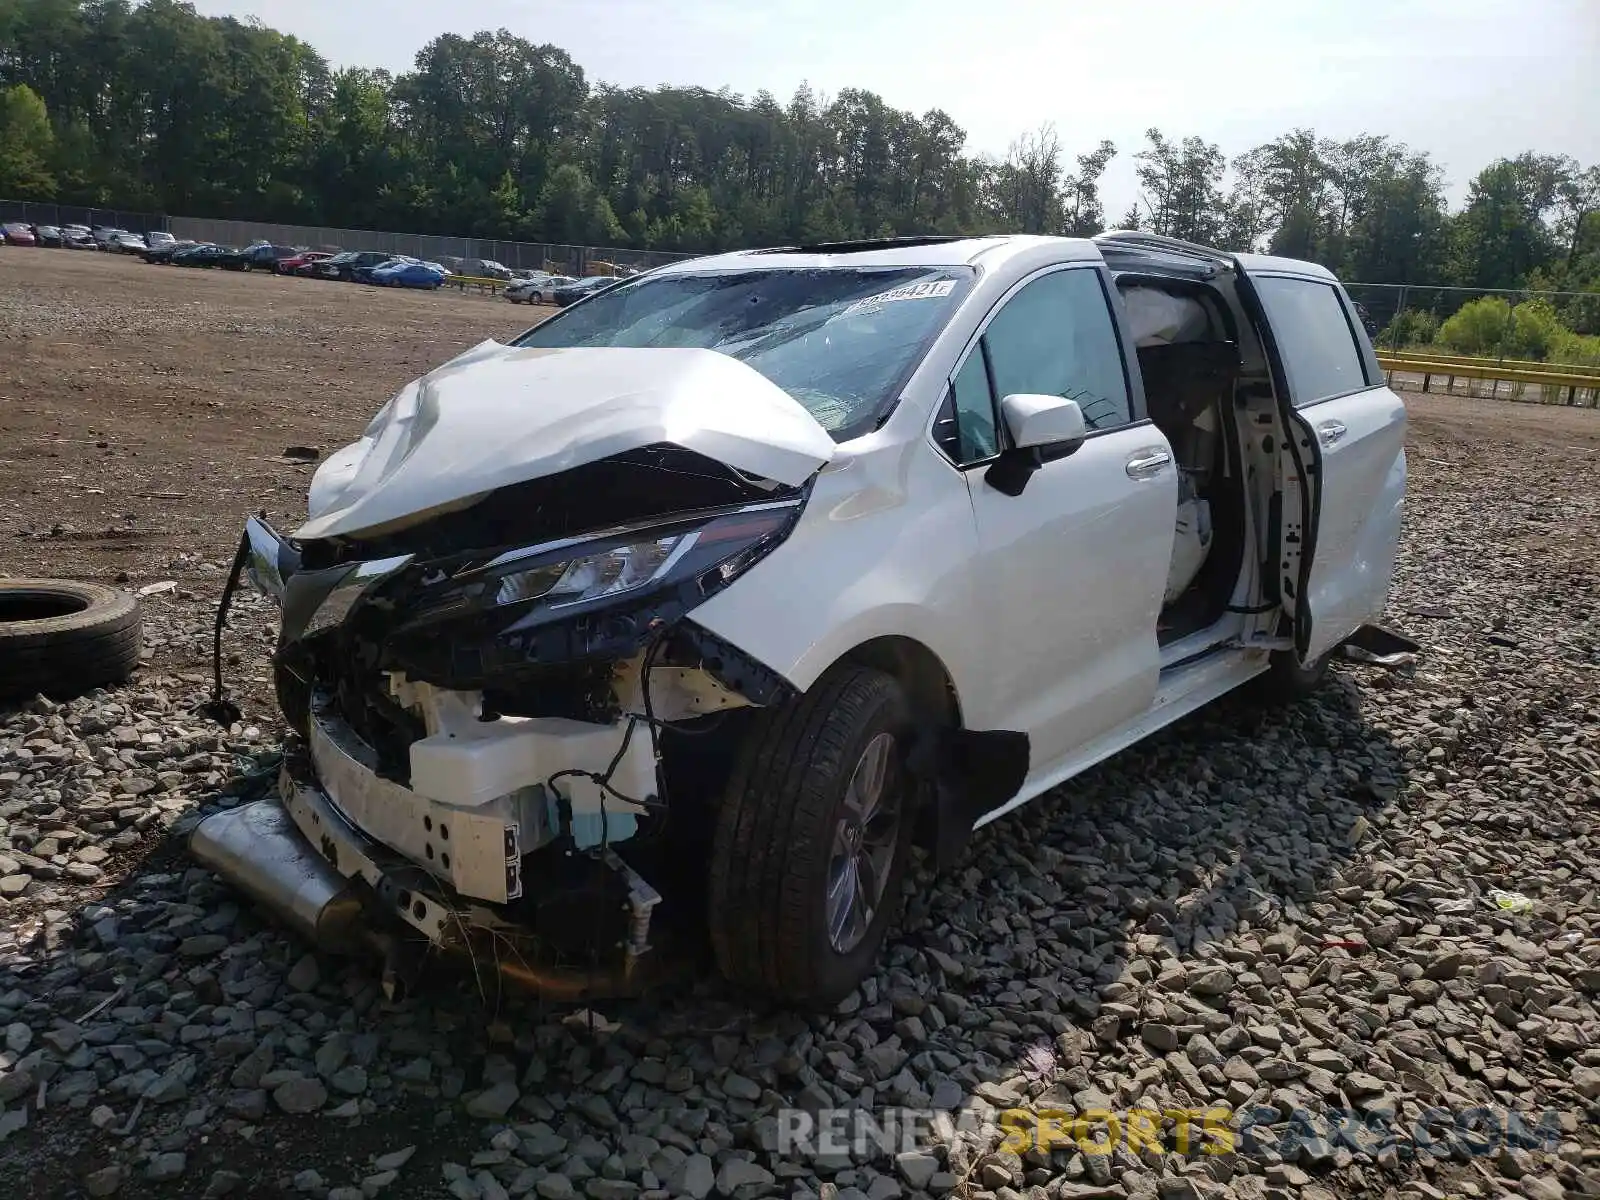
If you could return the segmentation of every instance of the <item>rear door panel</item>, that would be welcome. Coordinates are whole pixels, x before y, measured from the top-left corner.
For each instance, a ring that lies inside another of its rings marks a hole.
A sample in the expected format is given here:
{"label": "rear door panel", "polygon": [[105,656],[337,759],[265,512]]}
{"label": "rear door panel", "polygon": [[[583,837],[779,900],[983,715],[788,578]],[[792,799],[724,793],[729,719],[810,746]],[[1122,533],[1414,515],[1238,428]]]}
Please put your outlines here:
{"label": "rear door panel", "polygon": [[1301,599],[1311,614],[1306,644],[1300,648],[1303,660],[1311,661],[1330,651],[1358,627],[1381,617],[1393,573],[1406,483],[1404,406],[1393,392],[1382,386],[1297,409],[1291,418],[1301,439],[1317,447],[1320,464],[1314,540],[1308,569],[1302,564]]}
{"label": "rear door panel", "polygon": [[1309,663],[1334,649],[1358,627],[1381,616],[1393,574],[1406,481],[1404,404],[1382,381],[1370,344],[1345,293],[1329,275],[1246,270],[1238,263],[1239,293],[1259,326],[1269,354],[1282,415],[1294,437],[1279,455],[1283,499],[1279,554],[1279,591],[1285,612],[1291,617],[1295,648],[1302,662]]}

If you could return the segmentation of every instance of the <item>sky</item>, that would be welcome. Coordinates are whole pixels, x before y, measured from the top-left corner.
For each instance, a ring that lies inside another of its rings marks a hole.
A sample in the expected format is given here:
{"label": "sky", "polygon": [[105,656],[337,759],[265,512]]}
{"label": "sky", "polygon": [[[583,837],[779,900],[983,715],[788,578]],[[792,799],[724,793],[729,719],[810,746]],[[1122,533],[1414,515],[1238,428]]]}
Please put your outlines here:
{"label": "sky", "polygon": [[1494,159],[1528,150],[1569,154],[1587,166],[1600,161],[1600,0],[1053,0],[466,0],[195,0],[202,14],[250,17],[307,41],[335,65],[408,70],[418,49],[436,35],[498,29],[565,49],[593,81],[625,86],[694,85],[751,95],[764,88],[785,101],[803,81],[825,96],[851,86],[876,92],[897,109],[944,109],[968,134],[968,151],[1003,156],[1014,138],[1047,122],[1055,124],[1068,160],[1109,137],[1120,149],[1101,186],[1112,223],[1139,196],[1132,157],[1153,125],[1173,139],[1197,134],[1232,157],[1298,126],[1334,139],[1379,132],[1428,152],[1444,167],[1451,201],[1459,205],[1471,176]]}

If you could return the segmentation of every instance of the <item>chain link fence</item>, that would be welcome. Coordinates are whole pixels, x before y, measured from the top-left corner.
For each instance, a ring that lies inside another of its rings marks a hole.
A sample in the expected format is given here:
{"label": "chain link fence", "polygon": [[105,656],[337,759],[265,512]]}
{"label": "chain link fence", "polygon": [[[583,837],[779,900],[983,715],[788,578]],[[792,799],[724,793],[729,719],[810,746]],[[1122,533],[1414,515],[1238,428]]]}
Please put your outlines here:
{"label": "chain link fence", "polygon": [[431,262],[446,258],[495,261],[512,270],[529,269],[582,277],[588,274],[610,274],[612,266],[641,270],[696,256],[686,253],[348,229],[226,219],[200,218],[41,202],[0,200],[0,222],[21,222],[32,225],[59,226],[73,224],[119,228],[142,235],[163,230],[182,240],[205,241],[240,247],[261,241],[316,250],[373,251],[406,255]]}
{"label": "chain link fence", "polygon": [[168,229],[167,218],[163,214],[38,202],[0,200],[0,223],[15,222],[47,226],[78,225],[121,229],[142,235]]}
{"label": "chain link fence", "polygon": [[532,269],[567,275],[608,274],[612,265],[642,270],[695,256],[669,252],[373,231],[178,216],[171,218],[170,231],[179,238],[240,247],[258,241],[317,250],[370,251],[406,255],[427,261],[453,259],[493,261],[513,270]]}
{"label": "chain link fence", "polygon": [[1547,363],[1553,370],[1565,366],[1600,366],[1600,293],[1521,289],[1481,289],[1435,285],[1346,283],[1346,290],[1366,314],[1376,347],[1381,353],[1398,354],[1406,351],[1447,354],[1495,360]]}
{"label": "chain link fence", "polygon": [[1346,284],[1347,291],[1363,312],[1379,353],[1387,356],[1390,383],[1397,388],[1476,397],[1581,407],[1600,406],[1600,294],[1530,289],[1477,289],[1435,285]]}

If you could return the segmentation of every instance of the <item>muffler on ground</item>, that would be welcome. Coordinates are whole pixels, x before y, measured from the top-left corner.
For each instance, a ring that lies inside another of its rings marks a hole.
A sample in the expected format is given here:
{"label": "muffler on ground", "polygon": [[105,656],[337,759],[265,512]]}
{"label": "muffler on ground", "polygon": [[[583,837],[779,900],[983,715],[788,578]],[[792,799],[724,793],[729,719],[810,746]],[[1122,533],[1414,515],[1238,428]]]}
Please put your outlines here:
{"label": "muffler on ground", "polygon": [[201,821],[190,834],[189,849],[194,857],[240,891],[272,912],[298,935],[319,948],[335,952],[348,952],[361,948],[366,916],[356,885],[338,873],[310,848],[283,807],[273,800],[261,800],[215,813]]}
{"label": "muffler on ground", "polygon": [[[190,834],[189,849],[194,858],[274,915],[313,947],[336,955],[376,951],[384,956],[386,988],[396,975],[411,975],[428,950],[442,951],[471,965],[481,984],[486,974],[553,1002],[635,996],[685,964],[649,947],[650,913],[661,898],[634,875],[622,918],[631,935],[613,961],[584,965],[551,961],[536,938],[497,918],[492,911],[450,895],[414,868],[374,860],[381,850],[359,834],[317,788],[295,778],[287,765],[279,784],[285,800],[271,797],[208,815]],[[321,835],[316,845],[297,818]]]}

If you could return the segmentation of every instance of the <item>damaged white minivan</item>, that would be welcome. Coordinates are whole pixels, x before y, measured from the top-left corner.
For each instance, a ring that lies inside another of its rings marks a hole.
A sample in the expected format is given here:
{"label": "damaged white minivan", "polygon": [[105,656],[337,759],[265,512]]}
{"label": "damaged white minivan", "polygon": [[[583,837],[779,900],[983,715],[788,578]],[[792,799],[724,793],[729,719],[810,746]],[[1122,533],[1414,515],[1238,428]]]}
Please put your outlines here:
{"label": "damaged white minivan", "polygon": [[1219,251],[1134,232],[1088,240],[1022,236],[904,239],[733,253],[675,264],[599,291],[506,344],[485,342],[407,386],[313,478],[308,521],[288,538],[250,520],[217,624],[241,575],[283,606],[275,670],[283,715],[300,736],[286,755],[279,797],[213,815],[192,835],[195,854],[323,944],[345,944],[386,923],[419,944],[459,950],[554,995],[638,988],[681,936],[710,946],[726,978],[791,1004],[834,1003],[873,969],[915,844],[947,865],[973,831],[1213,699],[1254,680],[1285,700],[1314,687],[1338,650],[1399,662],[1416,646],[1378,627],[1396,555],[1405,482],[1404,413],[1341,286],[1315,264]]}

